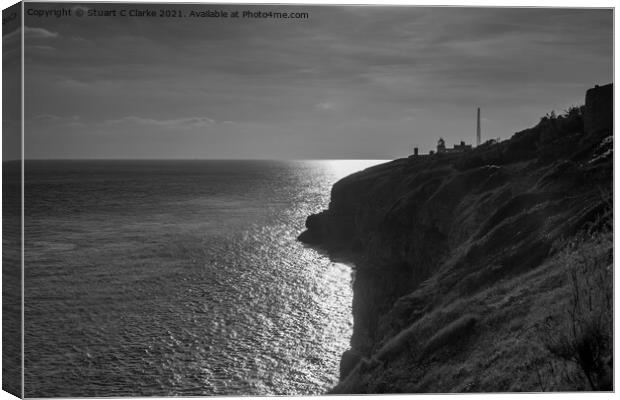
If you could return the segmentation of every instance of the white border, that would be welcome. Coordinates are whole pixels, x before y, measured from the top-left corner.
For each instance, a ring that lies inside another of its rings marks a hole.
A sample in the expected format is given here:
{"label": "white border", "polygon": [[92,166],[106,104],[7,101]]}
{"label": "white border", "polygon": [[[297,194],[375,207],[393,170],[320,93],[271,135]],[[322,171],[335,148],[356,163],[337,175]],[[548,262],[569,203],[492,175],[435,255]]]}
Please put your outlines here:
{"label": "white border", "polygon": [[[213,0],[199,1],[132,1],[112,0],[105,3],[160,3],[247,4],[289,4],[312,5],[364,5],[387,6],[393,5],[495,7],[546,7],[569,8],[614,8],[614,82],[615,80],[615,61],[617,41],[617,33],[615,29],[615,2],[607,0],[593,0],[589,1],[577,0],[495,0],[469,0],[465,1],[451,0],[428,0],[424,1],[398,0],[381,1],[363,0],[316,0],[312,1],[292,0],[278,2],[272,1],[248,0],[217,1]],[[513,400],[542,398],[551,400],[562,399],[615,399],[615,393],[571,393],[522,394],[518,393],[486,394],[456,394],[456,396],[465,396],[469,399],[493,399],[506,398]],[[21,130],[22,150],[22,211],[21,215],[22,231],[22,256],[21,260],[22,268],[22,372],[24,362],[24,250],[24,207],[24,167],[25,141],[24,106],[25,102],[24,89],[24,60],[22,56],[22,126]],[[407,399],[436,400],[454,396],[445,394],[435,395],[393,395],[371,396],[375,398],[394,400]],[[620,385],[619,372],[620,366],[616,361],[614,375],[615,385]],[[16,399],[4,391],[0,391],[0,400]],[[3,9],[13,5],[17,1],[0,0]],[[329,396],[329,399],[340,400],[350,399],[354,396]],[[103,3],[104,1],[67,1],[62,3]],[[225,399],[236,400],[245,400],[259,397],[235,397],[229,396]],[[615,328],[614,331],[614,349],[618,349],[619,343]],[[615,273],[614,278],[614,294],[620,280]],[[614,188],[620,179],[615,172],[615,162],[614,165]],[[300,399],[316,399],[317,396],[296,396]],[[28,2],[40,2],[59,3],[60,1],[34,0]],[[169,397],[148,397],[149,400],[171,399]],[[618,115],[619,106],[616,101],[614,108],[615,115]],[[617,204],[620,200],[614,197],[614,212],[617,208]],[[24,43],[24,32],[22,28],[22,55]],[[24,387],[24,374],[22,373],[22,398]],[[615,309],[618,310],[618,299],[615,295]],[[615,85],[614,94],[617,100],[618,89]],[[614,262],[616,266],[617,255],[614,250]],[[184,397],[188,399],[195,399],[198,397]],[[0,140],[0,153],[3,146]],[[0,163],[0,181],[2,167]],[[0,229],[0,241],[3,235]],[[199,397],[209,399],[215,397]],[[22,17],[24,5],[22,2]],[[616,152],[614,151],[616,161]]]}

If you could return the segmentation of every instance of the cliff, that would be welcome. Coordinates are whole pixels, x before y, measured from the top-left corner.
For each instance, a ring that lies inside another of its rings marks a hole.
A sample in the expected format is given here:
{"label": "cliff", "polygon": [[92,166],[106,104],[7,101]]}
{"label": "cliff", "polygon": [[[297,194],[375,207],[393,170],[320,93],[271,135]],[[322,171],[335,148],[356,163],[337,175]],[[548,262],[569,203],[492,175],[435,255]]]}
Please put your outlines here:
{"label": "cliff", "polygon": [[341,380],[333,393],[364,393],[583,390],[611,390],[612,272],[613,91],[612,84],[587,91],[585,106],[567,111],[565,115],[544,117],[535,127],[515,134],[511,139],[498,143],[491,141],[465,153],[412,157],[379,165],[346,177],[333,186],[328,210],[307,218],[306,228],[298,239],[326,251],[333,258],[345,259],[354,264],[353,301],[354,330],[350,348],[341,359]]}

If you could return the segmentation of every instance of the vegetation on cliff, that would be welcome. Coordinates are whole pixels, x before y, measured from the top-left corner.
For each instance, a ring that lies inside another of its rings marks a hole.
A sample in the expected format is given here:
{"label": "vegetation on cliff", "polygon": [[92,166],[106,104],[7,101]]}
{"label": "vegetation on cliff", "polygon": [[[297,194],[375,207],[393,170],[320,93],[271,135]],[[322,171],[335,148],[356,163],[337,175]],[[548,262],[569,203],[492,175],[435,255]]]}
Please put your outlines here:
{"label": "vegetation on cliff", "polygon": [[330,255],[347,258],[354,263],[354,330],[350,349],[342,356],[340,384],[332,391],[336,393],[362,393],[587,390],[611,390],[612,344],[612,202],[613,146],[611,85],[588,90],[585,106],[569,110],[561,116],[547,115],[535,126],[499,143],[491,141],[462,154],[441,154],[400,159],[353,174],[334,184],[329,209],[308,218],[300,240],[327,250]]}

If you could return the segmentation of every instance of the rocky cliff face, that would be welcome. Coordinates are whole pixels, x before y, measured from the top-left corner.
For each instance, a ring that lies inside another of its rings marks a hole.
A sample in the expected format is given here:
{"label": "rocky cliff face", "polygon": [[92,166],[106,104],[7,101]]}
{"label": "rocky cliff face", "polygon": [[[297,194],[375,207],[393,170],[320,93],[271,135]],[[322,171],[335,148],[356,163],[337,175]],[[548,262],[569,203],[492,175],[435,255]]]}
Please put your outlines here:
{"label": "rocky cliff face", "polygon": [[[411,157],[376,166],[347,177],[333,185],[329,209],[308,218],[300,240],[324,249],[334,258],[345,258],[354,264],[354,330],[350,349],[342,357],[340,383],[333,393],[421,392],[609,389],[610,350],[597,357],[596,371],[584,371],[584,366],[555,350],[566,325],[576,324],[565,317],[582,290],[607,293],[613,244],[611,240],[612,154],[612,106],[607,87],[589,90],[586,106],[559,117],[543,118],[539,124],[500,143],[488,142],[466,153]],[[611,305],[597,313],[603,335],[611,336]],[[574,289],[580,275],[603,277],[600,283]],[[576,258],[587,249],[596,265],[582,268]],[[578,341],[579,331],[565,340]]]}

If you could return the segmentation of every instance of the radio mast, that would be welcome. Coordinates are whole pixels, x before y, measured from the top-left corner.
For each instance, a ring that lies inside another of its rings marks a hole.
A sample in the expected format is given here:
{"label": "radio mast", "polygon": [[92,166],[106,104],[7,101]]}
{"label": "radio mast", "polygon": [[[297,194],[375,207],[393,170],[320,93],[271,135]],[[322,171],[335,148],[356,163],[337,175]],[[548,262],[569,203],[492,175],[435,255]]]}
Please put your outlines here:
{"label": "radio mast", "polygon": [[478,108],[477,111],[477,146],[479,146],[481,142],[481,134],[480,115],[480,108]]}

